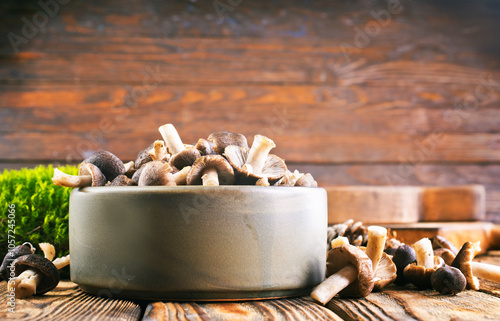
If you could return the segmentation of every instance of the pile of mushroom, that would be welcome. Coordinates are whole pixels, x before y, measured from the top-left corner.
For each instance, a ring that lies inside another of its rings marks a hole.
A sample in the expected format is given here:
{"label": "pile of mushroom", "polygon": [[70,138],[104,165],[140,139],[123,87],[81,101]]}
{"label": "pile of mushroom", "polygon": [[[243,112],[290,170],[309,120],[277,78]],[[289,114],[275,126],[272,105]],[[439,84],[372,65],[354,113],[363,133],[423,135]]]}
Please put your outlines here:
{"label": "pile of mushroom", "polygon": [[245,135],[226,131],[212,133],[205,139],[201,138],[195,145],[187,145],[183,143],[175,127],[171,124],[166,124],[159,127],[159,131],[162,139],[154,142],[145,149],[138,153],[136,160],[124,164],[118,157],[107,151],[99,151],[84,160],[79,166],[79,172],[77,176],[68,175],[57,169],[54,170],[53,182],[57,185],[69,187],[102,186],[161,186],[194,185],[214,186],[223,185],[296,186],[317,187],[317,183],[310,173],[290,172],[283,159],[269,152],[277,145],[267,137],[256,134],[251,147],[249,147]]}
{"label": "pile of mushroom", "polygon": [[394,281],[396,277],[396,267],[389,257],[384,251],[387,234],[387,230],[379,226],[368,226],[368,240],[366,248],[350,245],[347,237],[339,236],[331,241],[332,249],[329,251],[327,259],[327,279],[315,288],[311,294],[311,298],[324,305],[331,300],[334,296],[338,294],[342,297],[365,297],[374,290],[377,291]]}
{"label": "pile of mushroom", "polygon": [[58,285],[60,278],[58,270],[70,264],[70,256],[68,255],[54,260],[55,252],[54,246],[48,243],[40,243],[39,245],[44,253],[44,257],[34,254],[35,250],[33,246],[29,243],[25,243],[16,247],[5,256],[0,269],[3,278],[8,281],[7,286],[9,292],[14,294],[16,298],[26,298],[35,295],[41,295],[53,289]]}

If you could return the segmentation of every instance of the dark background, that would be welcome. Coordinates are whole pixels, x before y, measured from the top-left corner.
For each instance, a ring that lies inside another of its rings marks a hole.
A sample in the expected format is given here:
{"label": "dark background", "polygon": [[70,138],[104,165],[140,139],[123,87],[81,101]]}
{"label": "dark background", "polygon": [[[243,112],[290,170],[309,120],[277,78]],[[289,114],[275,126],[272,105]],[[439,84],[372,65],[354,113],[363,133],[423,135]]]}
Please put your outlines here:
{"label": "dark background", "polygon": [[290,169],[311,172],[321,185],[439,185],[480,183],[487,187],[487,220],[500,222],[500,3],[496,1],[259,1],[242,0],[192,1],[25,1],[1,0],[0,8],[0,168],[32,167],[40,163],[77,163],[95,150],[107,149],[127,161],[160,136],[156,128],[165,123],[175,124],[184,142],[192,143],[214,131],[229,130],[245,134],[250,142],[256,133],[270,136],[278,146],[273,152],[285,158]]}

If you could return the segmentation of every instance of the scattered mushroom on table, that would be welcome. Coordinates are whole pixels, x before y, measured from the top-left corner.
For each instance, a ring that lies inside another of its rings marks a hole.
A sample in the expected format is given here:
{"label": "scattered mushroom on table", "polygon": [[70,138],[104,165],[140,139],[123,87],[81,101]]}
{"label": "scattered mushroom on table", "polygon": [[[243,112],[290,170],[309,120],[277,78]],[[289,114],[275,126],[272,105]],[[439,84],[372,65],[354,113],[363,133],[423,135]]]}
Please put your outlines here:
{"label": "scattered mushroom on table", "polygon": [[311,294],[311,298],[323,305],[330,301],[334,296],[338,294],[342,297],[365,297],[371,292],[374,286],[374,278],[371,260],[364,251],[357,247],[349,244],[345,244],[336,247],[329,251],[327,259],[327,279],[315,288]]}

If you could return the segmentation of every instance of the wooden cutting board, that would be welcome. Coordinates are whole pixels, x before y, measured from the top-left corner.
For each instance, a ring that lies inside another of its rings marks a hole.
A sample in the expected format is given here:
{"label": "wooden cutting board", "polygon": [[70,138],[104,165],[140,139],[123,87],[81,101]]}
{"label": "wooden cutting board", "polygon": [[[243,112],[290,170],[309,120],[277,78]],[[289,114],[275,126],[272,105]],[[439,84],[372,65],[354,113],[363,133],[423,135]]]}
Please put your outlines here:
{"label": "wooden cutting board", "polygon": [[341,223],[349,219],[353,219],[368,224],[397,223],[415,223],[425,221],[479,221],[485,219],[485,188],[481,185],[466,185],[462,186],[436,187],[401,186],[338,186],[326,187],[328,199],[329,224]]}

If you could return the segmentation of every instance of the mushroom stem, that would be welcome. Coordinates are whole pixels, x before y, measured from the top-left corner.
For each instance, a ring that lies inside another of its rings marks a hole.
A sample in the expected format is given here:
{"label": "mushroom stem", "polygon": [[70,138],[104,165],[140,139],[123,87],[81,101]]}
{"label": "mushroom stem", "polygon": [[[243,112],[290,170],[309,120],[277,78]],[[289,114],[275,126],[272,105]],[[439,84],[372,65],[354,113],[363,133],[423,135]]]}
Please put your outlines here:
{"label": "mushroom stem", "polygon": [[70,264],[70,255],[68,254],[67,256],[61,257],[56,259],[52,262],[56,267],[59,270],[66,266]]}
{"label": "mushroom stem", "polygon": [[177,131],[173,125],[171,124],[166,124],[160,127],[159,126],[159,131],[162,137],[171,154],[176,154],[186,149]]}
{"label": "mushroom stem", "polygon": [[384,251],[387,234],[387,229],[383,227],[379,226],[370,226],[367,228],[368,232],[368,238],[366,250],[366,253],[372,262],[373,271],[375,271],[378,264],[382,256]]}
{"label": "mushroom stem", "polygon": [[259,179],[258,179],[256,183],[256,186],[270,186],[270,184],[267,177],[263,177]]}
{"label": "mushroom stem", "polygon": [[51,261],[54,259],[55,255],[55,248],[52,244],[48,243],[39,243],[39,246],[42,251],[43,251],[44,255],[44,257],[50,261]]}
{"label": "mushroom stem", "polygon": [[251,169],[252,173],[257,174],[261,173],[270,150],[276,146],[274,142],[270,139],[264,136],[260,135],[255,135],[253,143],[248,155],[246,163],[247,165],[251,165]]}
{"label": "mushroom stem", "polygon": [[56,168],[54,170],[54,174],[52,178],[53,183],[56,185],[67,187],[78,187],[91,186],[92,184],[92,176],[90,175],[83,175],[77,176],[69,175],[63,172]]}
{"label": "mushroom stem", "polygon": [[219,184],[218,173],[216,169],[212,167],[210,167],[203,171],[202,179],[203,185],[204,186],[219,186]]}
{"label": "mushroom stem", "polygon": [[350,284],[356,280],[357,276],[357,272],[356,267],[351,264],[348,265],[329,277],[314,289],[310,297],[324,305],[328,302],[337,294],[345,288]]}
{"label": "mushroom stem", "polygon": [[331,241],[331,248],[335,248],[337,246],[348,244],[349,244],[349,241],[347,237],[341,236],[339,236],[337,237]]}
{"label": "mushroom stem", "polygon": [[12,286],[14,287],[15,295],[16,298],[24,298],[29,297],[36,294],[36,289],[41,280],[41,276],[36,271],[31,269],[26,269],[28,270],[23,271],[20,275],[15,278],[13,286],[9,283],[9,291],[12,291]]}
{"label": "mushroom stem", "polygon": [[486,279],[490,281],[500,283],[500,266],[489,264],[478,262],[470,262],[470,264],[472,268],[473,275],[480,278]]}
{"label": "mushroom stem", "polygon": [[191,168],[191,166],[186,166],[181,170],[173,174],[176,184],[177,185],[186,185],[186,182],[188,174]]}
{"label": "mushroom stem", "polygon": [[164,141],[160,140],[156,140],[153,147],[148,153],[154,161],[155,160],[162,160],[168,161],[170,156],[165,146]]}
{"label": "mushroom stem", "polygon": [[422,238],[422,239],[413,244],[416,253],[417,265],[422,266],[423,266],[430,269],[434,268],[434,258],[432,245],[431,241],[427,238]]}

